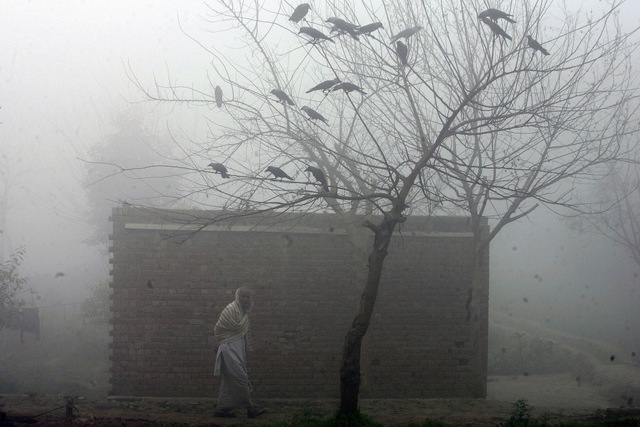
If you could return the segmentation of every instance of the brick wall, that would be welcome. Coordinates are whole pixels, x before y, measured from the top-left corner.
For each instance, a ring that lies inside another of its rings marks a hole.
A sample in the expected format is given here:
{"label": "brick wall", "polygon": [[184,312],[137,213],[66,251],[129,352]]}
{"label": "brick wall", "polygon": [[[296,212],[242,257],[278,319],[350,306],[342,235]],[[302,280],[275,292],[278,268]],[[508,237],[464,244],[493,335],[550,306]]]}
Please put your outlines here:
{"label": "brick wall", "polygon": [[[339,392],[339,368],[343,338],[355,312],[366,274],[366,254],[352,244],[361,236],[370,237],[362,227],[351,228],[333,215],[280,215],[274,218],[256,217],[218,222],[208,227],[200,218],[225,215],[219,212],[187,211],[159,212],[128,206],[113,210],[111,307],[112,315],[111,372],[112,395],[180,396],[217,396],[219,379],[213,376],[216,345],[212,330],[222,309],[232,301],[236,287],[246,285],[253,289],[255,305],[251,315],[253,348],[248,354],[250,374],[256,397],[337,397]],[[410,218],[390,244],[372,323],[363,345],[361,397],[485,397],[486,377],[488,301],[488,255],[482,272],[484,289],[479,298],[480,315],[469,322],[466,311],[473,269],[473,247],[466,217]],[[358,225],[362,219],[352,219]]]}

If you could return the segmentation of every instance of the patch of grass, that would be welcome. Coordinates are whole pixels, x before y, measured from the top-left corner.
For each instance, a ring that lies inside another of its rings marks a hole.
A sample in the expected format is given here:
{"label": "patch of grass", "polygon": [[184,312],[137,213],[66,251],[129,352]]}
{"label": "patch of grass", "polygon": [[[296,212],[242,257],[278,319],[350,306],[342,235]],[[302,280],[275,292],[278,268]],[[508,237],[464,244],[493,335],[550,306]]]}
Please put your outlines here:
{"label": "patch of grass", "polygon": [[439,421],[431,420],[426,420],[421,423],[410,423],[405,427],[456,427],[457,425],[445,423]]}
{"label": "patch of grass", "polygon": [[174,423],[158,424],[151,423],[147,424],[143,424],[143,426],[141,427],[189,427],[189,425],[188,424],[180,423]]}
{"label": "patch of grass", "polygon": [[295,414],[291,417],[291,421],[290,421],[292,425],[303,425],[320,421],[323,421],[324,416],[323,416],[322,412],[312,409],[306,408],[299,413]]}
{"label": "patch of grass", "polygon": [[377,423],[372,420],[367,416],[363,414],[358,410],[355,414],[351,415],[345,415],[337,412],[329,419],[324,421],[323,427],[383,427],[382,424]]}
{"label": "patch of grass", "polygon": [[[501,426],[527,426],[544,427],[548,426],[561,427],[640,427],[640,419],[632,417],[628,418],[604,420],[573,421],[569,422],[551,423],[530,418],[526,421],[521,420],[517,421],[517,417],[512,421],[511,419]],[[353,417],[335,417],[325,420],[314,419],[304,420],[293,420],[289,423],[269,423],[259,424],[263,427],[376,427],[384,427],[383,425],[370,420],[364,416],[360,415]],[[427,420],[421,423],[410,423],[403,426],[408,427],[458,427],[461,425],[455,424],[450,424],[432,420]],[[189,424],[177,423],[150,423],[142,425],[145,427],[189,427]],[[228,427],[252,427],[256,424],[236,423]],[[515,424],[517,423],[527,423],[525,424]]]}
{"label": "patch of grass", "polygon": [[[323,419],[319,418],[319,414],[311,410],[306,410],[299,414],[294,415],[289,423],[261,423],[260,425],[264,427],[384,427],[382,424],[375,422],[365,415],[358,411],[355,415],[347,416],[340,414],[336,412],[330,419]],[[254,424],[237,423],[232,425],[232,427],[248,427]],[[171,427],[177,427],[182,425],[172,423]]]}
{"label": "patch of grass", "polygon": [[502,427],[544,427],[548,426],[567,427],[640,427],[640,417],[635,414],[618,413],[612,414],[605,414],[606,418],[569,421],[564,421],[549,423],[549,414],[544,415],[539,419],[533,418],[531,414],[532,408],[525,399],[521,399],[515,402],[510,419],[506,422],[501,424]]}
{"label": "patch of grass", "polygon": [[566,423],[562,422],[558,424],[553,424],[554,426],[561,427],[619,427],[635,427],[640,426],[640,421],[636,420],[626,423],[622,420],[618,420],[616,421],[607,421],[609,422],[601,421],[582,421],[570,422]]}
{"label": "patch of grass", "polygon": [[[514,405],[510,419],[499,425],[503,427],[545,427],[549,426],[560,427],[640,427],[640,415],[633,411],[601,415],[606,418],[565,421],[550,421],[548,413],[536,419],[532,415],[532,408],[525,399],[520,399]],[[367,416],[359,412],[351,416],[345,416],[336,412],[331,418],[323,419],[322,413],[311,409],[306,409],[292,416],[290,422],[270,422],[260,423],[261,427],[384,427],[383,425],[372,420]],[[420,423],[413,422],[401,425],[405,427],[461,427],[462,425],[449,423],[433,420],[426,420]],[[188,427],[188,424],[178,423],[148,423],[142,427]],[[228,427],[252,427],[256,424],[251,424],[240,421]]]}

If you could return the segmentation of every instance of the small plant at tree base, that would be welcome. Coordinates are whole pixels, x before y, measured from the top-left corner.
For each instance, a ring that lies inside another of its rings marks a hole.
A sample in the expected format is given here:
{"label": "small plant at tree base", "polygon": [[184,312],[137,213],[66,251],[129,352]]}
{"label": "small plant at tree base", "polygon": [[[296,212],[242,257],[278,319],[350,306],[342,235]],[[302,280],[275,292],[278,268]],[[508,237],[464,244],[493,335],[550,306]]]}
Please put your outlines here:
{"label": "small plant at tree base", "polygon": [[530,419],[530,412],[531,408],[525,399],[520,399],[514,404],[514,408],[512,414],[511,420],[519,422],[528,422]]}
{"label": "small plant at tree base", "polygon": [[338,412],[331,418],[325,423],[326,427],[382,427],[382,425],[373,421],[367,416],[363,414],[358,410],[353,414],[346,414]]}
{"label": "small plant at tree base", "polygon": [[531,406],[527,403],[526,399],[520,399],[515,402],[511,417],[503,426],[509,427],[524,426],[534,426],[545,425],[538,423],[536,419],[531,418]]}

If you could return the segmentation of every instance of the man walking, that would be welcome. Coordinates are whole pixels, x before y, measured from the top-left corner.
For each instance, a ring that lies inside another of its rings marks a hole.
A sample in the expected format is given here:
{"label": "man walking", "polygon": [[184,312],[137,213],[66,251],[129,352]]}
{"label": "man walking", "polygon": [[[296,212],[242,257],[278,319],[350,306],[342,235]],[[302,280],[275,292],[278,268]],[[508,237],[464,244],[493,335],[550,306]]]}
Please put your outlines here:
{"label": "man walking", "polygon": [[250,324],[248,315],[252,307],[253,303],[250,290],[244,286],[236,289],[235,300],[224,308],[214,329],[215,336],[219,343],[214,372],[215,376],[221,376],[220,392],[214,416],[219,417],[235,417],[234,407],[247,407],[247,417],[254,418],[264,413],[266,411],[253,406],[251,398],[252,387],[249,380],[246,362],[246,338],[249,331]]}

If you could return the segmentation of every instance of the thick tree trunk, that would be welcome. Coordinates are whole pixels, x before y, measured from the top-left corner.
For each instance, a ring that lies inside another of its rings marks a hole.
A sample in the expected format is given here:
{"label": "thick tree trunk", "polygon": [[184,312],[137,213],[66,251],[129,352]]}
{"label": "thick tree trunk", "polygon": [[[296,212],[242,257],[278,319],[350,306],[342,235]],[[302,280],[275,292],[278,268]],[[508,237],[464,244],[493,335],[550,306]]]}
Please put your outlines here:
{"label": "thick tree trunk", "polygon": [[488,227],[483,226],[479,223],[476,235],[478,238],[475,243],[474,267],[471,286],[467,308],[467,316],[469,335],[471,339],[471,347],[476,354],[472,371],[474,375],[470,392],[474,398],[485,398],[487,390],[486,385],[487,368],[488,334],[488,304],[487,286],[489,278],[488,264],[489,250],[488,244],[485,239],[488,233]]}
{"label": "thick tree trunk", "polygon": [[360,366],[361,344],[369,326],[376,300],[384,262],[387,252],[387,248],[393,226],[381,233],[376,233],[376,241],[369,260],[369,270],[366,283],[360,301],[358,312],[354,319],[352,324],[345,337],[343,348],[342,362],[340,372],[341,394],[339,413],[348,416],[357,414],[359,391],[361,379]]}

